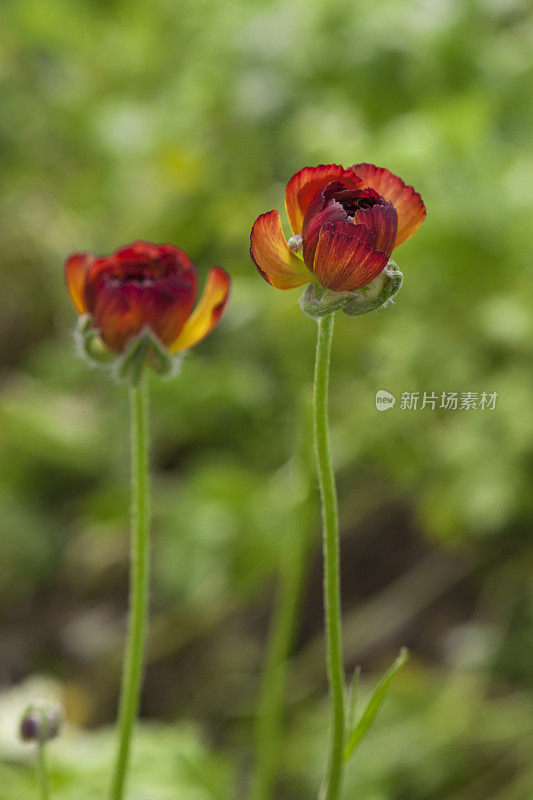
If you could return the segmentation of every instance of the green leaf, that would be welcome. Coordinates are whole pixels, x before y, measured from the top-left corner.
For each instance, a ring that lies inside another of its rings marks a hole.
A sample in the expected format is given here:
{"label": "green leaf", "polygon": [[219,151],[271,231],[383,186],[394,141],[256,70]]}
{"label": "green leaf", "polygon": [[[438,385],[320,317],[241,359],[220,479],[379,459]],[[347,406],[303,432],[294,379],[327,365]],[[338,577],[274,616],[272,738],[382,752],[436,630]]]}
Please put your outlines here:
{"label": "green leaf", "polygon": [[344,761],[349,758],[363,740],[374,721],[394,678],[398,672],[404,665],[408,658],[408,652],[406,648],[402,648],[396,660],[377,685],[368,702],[359,720],[353,729],[348,739],[344,752]]}
{"label": "green leaf", "polygon": [[346,730],[349,731],[354,727],[355,715],[357,705],[359,681],[361,671],[361,667],[357,666],[354,670],[348,698],[346,720]]}

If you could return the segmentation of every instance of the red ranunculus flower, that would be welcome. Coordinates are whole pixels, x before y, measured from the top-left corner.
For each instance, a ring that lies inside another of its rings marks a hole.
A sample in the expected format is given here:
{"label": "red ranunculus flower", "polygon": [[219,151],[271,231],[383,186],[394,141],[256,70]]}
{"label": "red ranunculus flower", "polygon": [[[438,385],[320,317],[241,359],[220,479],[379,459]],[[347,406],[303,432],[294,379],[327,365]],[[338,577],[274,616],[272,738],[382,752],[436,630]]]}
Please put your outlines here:
{"label": "red ranunculus flower", "polygon": [[286,210],[294,236],[287,242],[284,236],[278,211],[273,210],[258,217],[251,232],[251,256],[263,278],[274,287],[286,290],[316,280],[325,287],[336,292],[355,291],[369,283],[384,269],[394,248],[406,241],[421,225],[427,213],[420,195],[389,170],[364,163],[347,169],[335,164],[304,168],[294,175],[287,185],[285,194]]}
{"label": "red ranunculus flower", "polygon": [[194,264],[183,250],[169,244],[157,245],[149,242],[137,241],[116,251],[108,256],[96,257],[89,253],[75,253],[68,258],[65,265],[66,285],[78,313],[91,315],[94,327],[107,347],[115,353],[123,353],[130,340],[148,328],[172,354],[187,349],[196,344],[214,328],[223,314],[230,292],[230,276],[222,269],[216,266],[210,270],[202,297],[193,312],[197,292],[197,276]]}

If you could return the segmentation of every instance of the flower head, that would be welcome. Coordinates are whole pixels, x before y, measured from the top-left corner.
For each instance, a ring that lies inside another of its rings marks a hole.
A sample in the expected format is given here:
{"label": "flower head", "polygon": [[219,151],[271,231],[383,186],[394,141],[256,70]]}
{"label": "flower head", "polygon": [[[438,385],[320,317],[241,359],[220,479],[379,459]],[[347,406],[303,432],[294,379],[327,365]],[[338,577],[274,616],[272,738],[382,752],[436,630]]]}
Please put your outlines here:
{"label": "flower head", "polygon": [[384,270],[393,250],[409,238],[421,225],[426,215],[426,209],[419,194],[388,170],[369,164],[358,164],[348,169],[336,164],[302,168],[287,184],[285,196],[287,214],[294,236],[287,242],[283,233],[279,214],[276,210],[260,215],[254,224],[251,235],[251,257],[263,278],[277,288],[286,290],[315,281],[333,292],[354,292],[366,286]]}
{"label": "flower head", "polygon": [[21,719],[20,726],[20,736],[23,741],[38,741],[43,742],[55,738],[60,734],[64,719],[63,709],[57,704],[52,704],[45,702],[41,702],[29,706],[25,711]]}
{"label": "flower head", "polygon": [[67,259],[65,267],[66,284],[74,305],[79,314],[84,316],[84,334],[99,337],[105,348],[113,354],[123,354],[141,333],[146,332],[165,350],[172,354],[190,348],[204,338],[215,327],[223,313],[230,293],[230,278],[222,268],[216,266],[210,270],[203,294],[197,307],[193,310],[197,294],[197,276],[194,264],[183,250],[169,244],[157,245],[149,242],[137,241],[116,251],[108,256],[96,257],[89,253],[75,253]]}

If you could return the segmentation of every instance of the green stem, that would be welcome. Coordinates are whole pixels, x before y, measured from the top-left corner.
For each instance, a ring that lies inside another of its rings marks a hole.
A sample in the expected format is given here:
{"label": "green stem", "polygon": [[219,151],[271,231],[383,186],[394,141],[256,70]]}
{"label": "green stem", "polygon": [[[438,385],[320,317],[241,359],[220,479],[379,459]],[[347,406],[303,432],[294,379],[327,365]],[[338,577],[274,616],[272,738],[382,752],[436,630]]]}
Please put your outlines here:
{"label": "green stem", "polygon": [[287,670],[287,658],[291,643],[303,572],[303,558],[297,565],[297,556],[283,554],[279,587],[269,635],[269,639],[257,715],[256,738],[256,765],[251,800],[268,800],[272,797],[281,746],[281,729],[283,710],[283,702]]}
{"label": "green stem", "polygon": [[322,505],[324,575],[324,603],[327,649],[327,661],[331,708],[329,753],[327,771],[320,795],[323,800],[337,800],[341,786],[343,766],[343,752],[345,728],[345,680],[343,658],[342,629],[340,590],[340,554],[337,499],[334,474],[332,468],[329,439],[328,402],[329,371],[334,320],[334,314],[319,318],[314,381],[314,430],[317,465]]}
{"label": "green stem", "polygon": [[131,534],[129,619],[118,716],[118,748],[110,795],[111,800],[122,800],[128,768],[132,733],[138,712],[143,673],[143,667],[147,622],[149,571],[149,485],[148,442],[148,394],[146,385],[143,379],[139,385],[130,389],[132,479],[131,490]]}
{"label": "green stem", "polygon": [[37,745],[37,760],[36,765],[37,781],[39,789],[39,794],[40,800],[48,800],[49,796],[48,777],[47,766],[46,762],[45,741],[40,739]]}
{"label": "green stem", "polygon": [[[309,447],[307,436],[308,425],[302,423],[291,480],[292,492],[303,492],[294,509],[294,521],[291,532],[285,541],[280,558],[280,566],[276,599],[270,627],[256,722],[256,764],[250,800],[271,800],[274,790],[277,771],[282,750],[281,737],[284,698],[287,675],[287,660],[291,648],[306,566],[306,555],[312,530],[311,513],[313,506],[311,488],[312,484]],[[303,423],[311,420],[307,402],[300,402],[298,418]]]}

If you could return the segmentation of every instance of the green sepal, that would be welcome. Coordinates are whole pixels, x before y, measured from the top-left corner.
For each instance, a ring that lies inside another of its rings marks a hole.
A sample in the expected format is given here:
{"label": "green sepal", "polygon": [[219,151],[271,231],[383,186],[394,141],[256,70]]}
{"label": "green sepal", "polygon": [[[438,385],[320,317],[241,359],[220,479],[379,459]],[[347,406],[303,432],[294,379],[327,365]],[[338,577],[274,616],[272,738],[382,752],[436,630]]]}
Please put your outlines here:
{"label": "green sepal", "polygon": [[308,285],[299,300],[300,307],[305,314],[314,319],[318,319],[342,309],[353,297],[353,293],[347,292],[334,292],[324,287],[319,283],[313,282]]}
{"label": "green sepal", "polygon": [[352,755],[364,739],[375,719],[379,710],[396,675],[408,660],[408,652],[406,648],[402,648],[396,660],[378,683],[371,695],[359,719],[349,732],[344,750],[343,757],[345,761]]}
{"label": "green sepal", "polygon": [[351,317],[361,316],[394,304],[394,298],[399,291],[403,283],[403,275],[394,261],[390,260],[384,270],[372,281],[366,286],[354,293],[352,299],[341,308],[345,314]]}
{"label": "green sepal", "polygon": [[159,375],[167,375],[173,371],[181,359],[173,358],[150,330],[146,329],[134,340],[127,351],[117,363],[116,374],[119,379],[128,382],[134,386],[139,385],[147,366],[151,368]]}
{"label": "green sepal", "polygon": [[300,298],[299,303],[303,312],[311,318],[318,319],[340,310],[351,317],[361,316],[391,305],[403,282],[403,276],[394,261],[390,260],[384,270],[371,282],[355,292],[335,292],[326,288],[315,282],[309,284]]}
{"label": "green sepal", "polygon": [[85,314],[79,317],[78,326],[76,332],[76,341],[83,355],[92,363],[98,365],[105,365],[111,363],[117,356],[107,348],[100,336],[98,331],[92,327],[92,318],[90,314]]}
{"label": "green sepal", "polygon": [[76,333],[76,340],[80,351],[93,365],[102,366],[111,366],[116,377],[135,386],[139,384],[141,380],[146,367],[150,367],[158,374],[163,376],[176,373],[181,365],[182,358],[181,354],[176,356],[170,354],[151,330],[147,328],[131,341],[128,348],[124,354],[120,355],[109,350],[103,341],[97,329],[93,327],[93,319],[88,313],[80,316]]}

